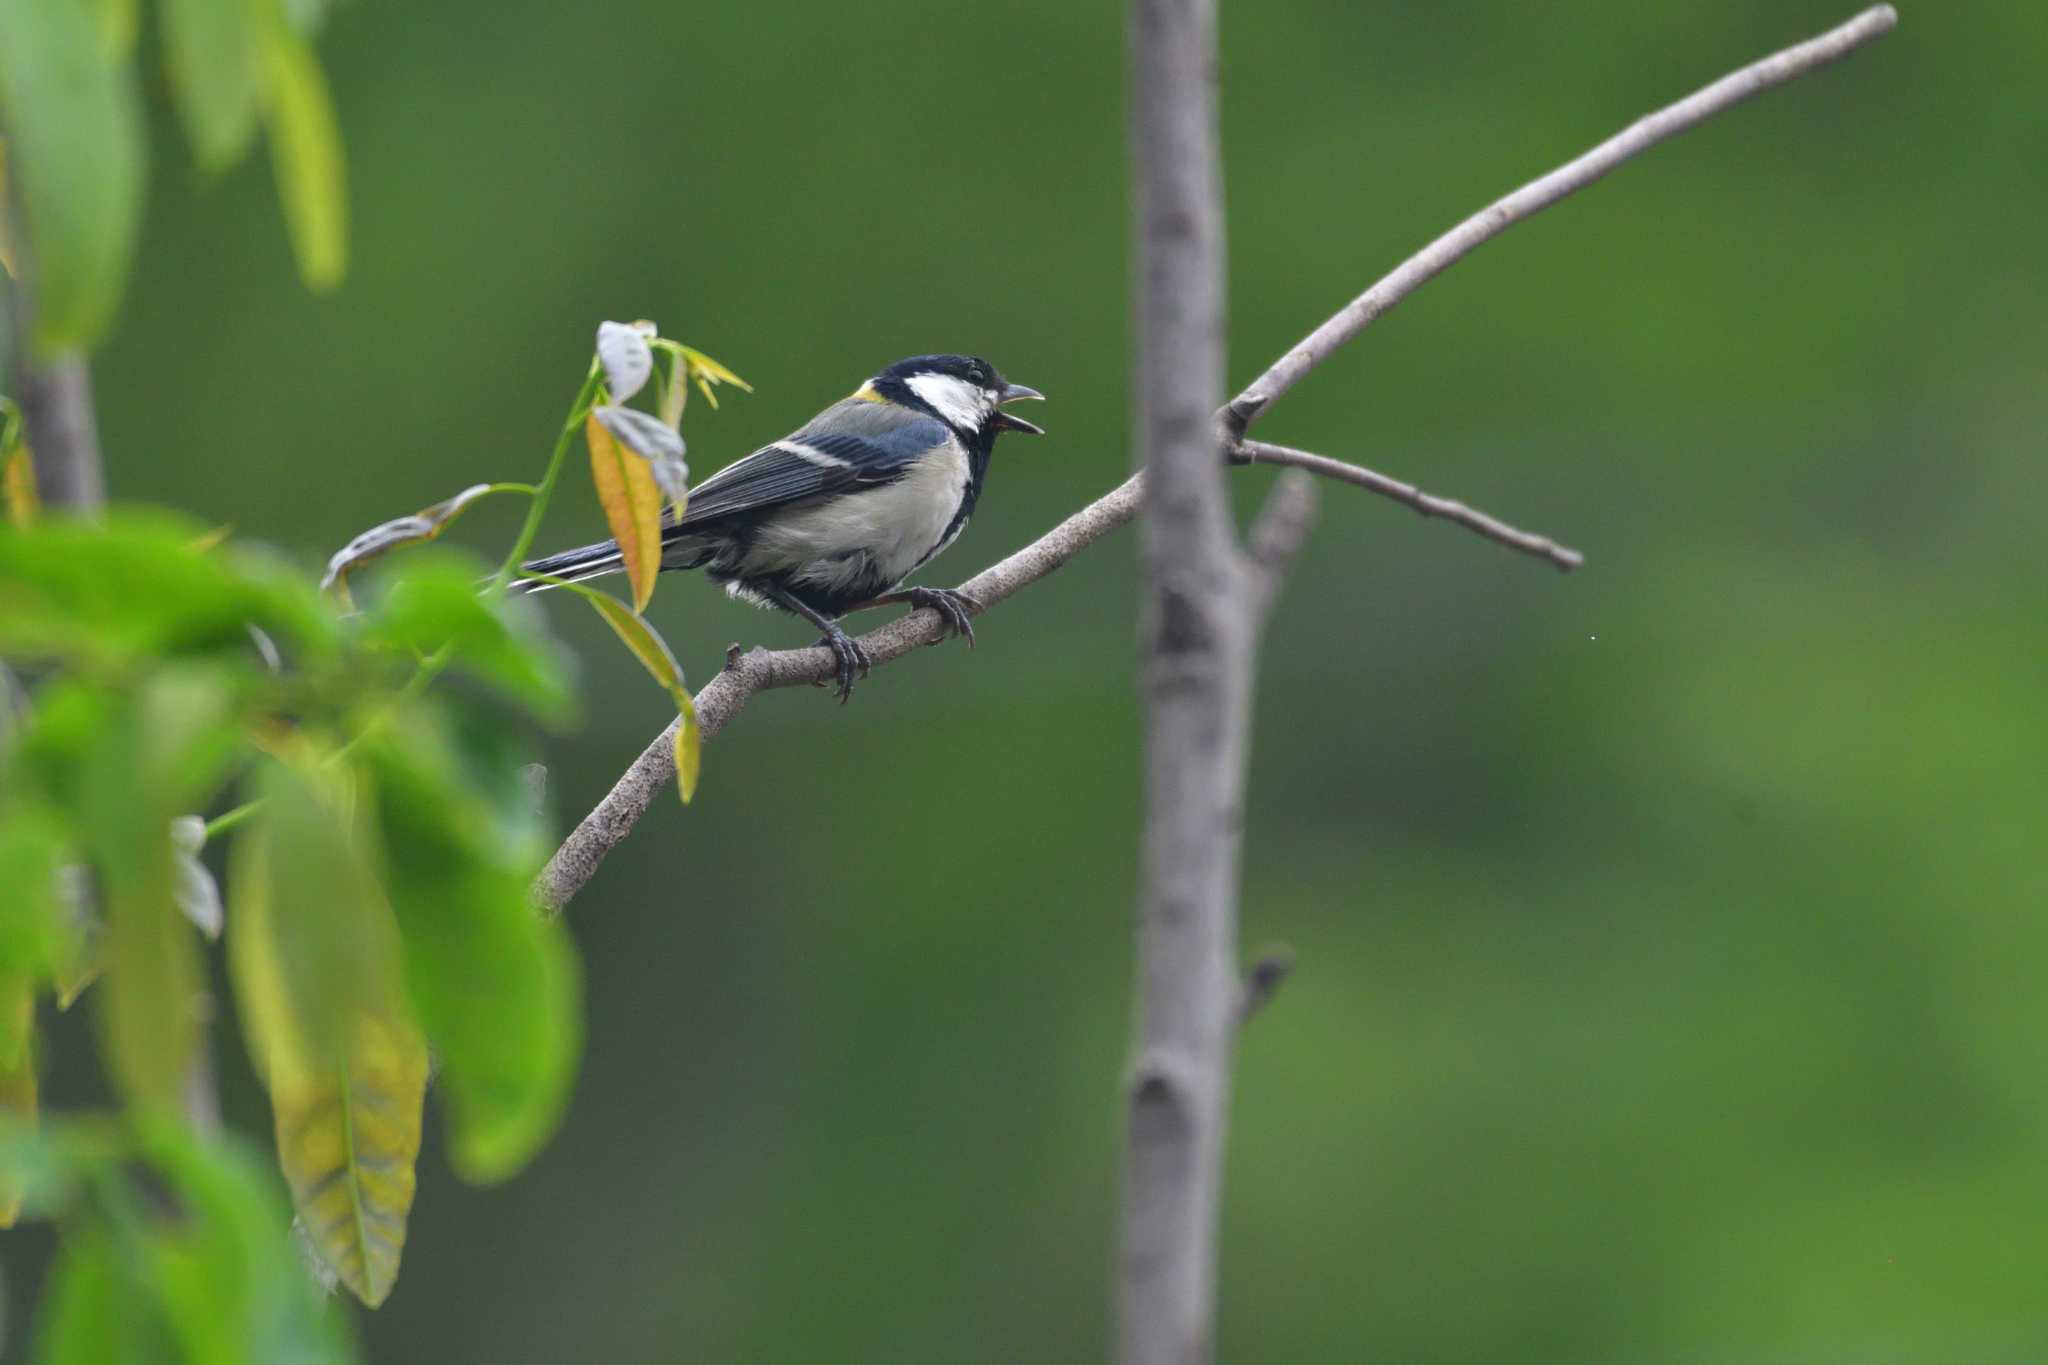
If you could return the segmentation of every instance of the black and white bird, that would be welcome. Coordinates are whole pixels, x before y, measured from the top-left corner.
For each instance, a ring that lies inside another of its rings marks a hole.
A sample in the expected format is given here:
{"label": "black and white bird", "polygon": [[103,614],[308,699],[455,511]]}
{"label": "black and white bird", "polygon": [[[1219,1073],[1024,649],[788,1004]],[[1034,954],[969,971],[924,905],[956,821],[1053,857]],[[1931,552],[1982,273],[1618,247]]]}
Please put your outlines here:
{"label": "black and white bird", "polygon": [[[1005,403],[1044,397],[1036,389],[1008,382],[988,361],[960,354],[914,356],[889,366],[795,432],[733,463],[690,490],[684,515],[664,519],[661,569],[702,569],[736,598],[797,613],[819,628],[837,660],[837,686],[842,702],[871,664],[867,653],[837,622],[854,609],[891,603],[934,608],[955,632],[974,642],[967,611],[978,606],[950,588],[901,587],[905,579],[952,543],[966,526],[983,489],[996,437],[1006,430],[1043,435],[1041,428],[1004,410]],[[623,570],[617,541],[607,541],[527,563],[525,569],[575,581]],[[548,585],[528,580],[528,591]]]}

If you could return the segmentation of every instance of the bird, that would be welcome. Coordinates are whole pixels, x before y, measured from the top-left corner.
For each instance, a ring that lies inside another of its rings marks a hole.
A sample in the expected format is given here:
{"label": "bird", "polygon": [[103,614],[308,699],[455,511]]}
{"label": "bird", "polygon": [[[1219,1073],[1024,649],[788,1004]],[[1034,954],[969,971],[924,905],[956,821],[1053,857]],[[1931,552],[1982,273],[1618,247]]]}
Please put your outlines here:
{"label": "bird", "polygon": [[[701,569],[735,599],[793,613],[813,624],[834,656],[837,691],[842,705],[873,663],[867,652],[838,622],[853,610],[894,603],[933,608],[951,632],[975,643],[968,613],[980,605],[953,588],[902,587],[906,579],[953,543],[965,528],[984,489],[996,438],[1006,430],[1041,436],[1044,429],[1005,410],[1008,403],[1045,398],[1037,389],[1007,381],[990,361],[963,354],[924,354],[891,363],[794,432],[724,467],[689,492],[683,514],[664,514],[660,570]],[[622,553],[613,539],[525,563],[526,571],[572,582],[623,571]],[[521,590],[541,591],[552,584],[527,578]]]}

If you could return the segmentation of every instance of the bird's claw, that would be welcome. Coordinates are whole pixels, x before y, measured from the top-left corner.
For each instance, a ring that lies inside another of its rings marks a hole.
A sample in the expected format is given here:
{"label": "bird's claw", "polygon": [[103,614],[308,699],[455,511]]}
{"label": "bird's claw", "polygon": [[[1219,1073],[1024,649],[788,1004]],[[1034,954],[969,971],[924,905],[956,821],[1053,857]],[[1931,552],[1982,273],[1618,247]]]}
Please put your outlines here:
{"label": "bird's claw", "polygon": [[909,590],[909,600],[914,609],[930,608],[936,612],[945,626],[953,633],[963,638],[971,649],[975,644],[975,634],[969,616],[970,611],[980,611],[981,603],[956,589],[917,587]]}
{"label": "bird's claw", "polygon": [[836,688],[842,705],[849,700],[856,677],[866,677],[872,667],[872,659],[864,647],[843,630],[833,627],[829,633],[821,638],[817,643],[832,650],[836,661]]}

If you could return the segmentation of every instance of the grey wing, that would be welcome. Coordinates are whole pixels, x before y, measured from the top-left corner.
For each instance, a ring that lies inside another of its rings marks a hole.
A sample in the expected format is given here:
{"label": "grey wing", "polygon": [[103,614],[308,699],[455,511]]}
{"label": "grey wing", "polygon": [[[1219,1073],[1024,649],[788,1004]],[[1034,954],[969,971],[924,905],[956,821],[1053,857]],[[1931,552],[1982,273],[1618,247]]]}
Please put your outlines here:
{"label": "grey wing", "polygon": [[686,513],[677,525],[685,528],[744,513],[887,482],[900,478],[921,455],[950,438],[949,430],[935,419],[897,405],[850,399],[828,408],[804,428],[725,467],[690,492]]}

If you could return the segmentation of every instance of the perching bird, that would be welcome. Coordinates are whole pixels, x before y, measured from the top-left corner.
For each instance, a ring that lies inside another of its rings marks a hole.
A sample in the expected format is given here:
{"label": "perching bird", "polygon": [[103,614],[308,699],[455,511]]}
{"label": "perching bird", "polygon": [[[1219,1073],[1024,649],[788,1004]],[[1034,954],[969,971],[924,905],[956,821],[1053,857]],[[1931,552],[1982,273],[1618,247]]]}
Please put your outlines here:
{"label": "perching bird", "polygon": [[[664,518],[661,569],[702,569],[735,598],[794,612],[818,627],[837,660],[837,684],[842,703],[871,662],[863,648],[836,623],[856,608],[901,602],[935,609],[953,630],[973,642],[968,600],[952,589],[919,587],[898,591],[905,578],[951,544],[965,527],[984,485],[995,439],[1004,429],[1043,435],[1042,428],[1002,410],[1007,402],[1044,398],[1036,389],[1007,382],[990,362],[961,354],[911,356],[888,367],[791,434],[727,466],[690,491],[684,515]],[[525,569],[574,581],[620,571],[624,567],[617,542],[610,540],[528,563]],[[548,586],[529,579],[528,591]]]}

